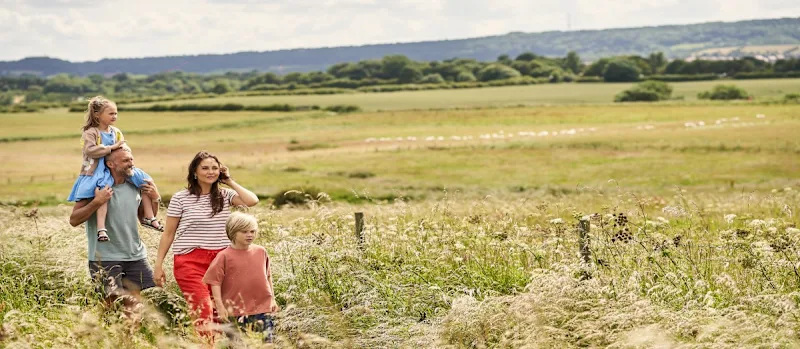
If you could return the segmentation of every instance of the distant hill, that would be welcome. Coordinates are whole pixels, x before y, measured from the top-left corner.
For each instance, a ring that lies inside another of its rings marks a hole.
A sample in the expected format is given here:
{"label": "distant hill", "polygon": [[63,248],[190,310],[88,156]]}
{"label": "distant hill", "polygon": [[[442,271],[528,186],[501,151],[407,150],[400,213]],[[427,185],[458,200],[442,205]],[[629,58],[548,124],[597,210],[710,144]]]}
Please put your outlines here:
{"label": "distant hill", "polygon": [[286,73],[296,71],[323,70],[334,63],[375,59],[392,54],[403,54],[414,60],[442,60],[456,57],[483,60],[493,60],[504,53],[513,56],[529,51],[546,56],[563,56],[571,50],[577,51],[583,60],[592,60],[602,57],[627,54],[645,55],[660,50],[669,58],[682,58],[704,50],[759,45],[800,45],[800,17],[733,22],[715,22],[699,24],[617,29],[572,31],[567,32],[557,31],[537,33],[511,33],[504,35],[468,39],[324,48],[301,49],[209,55],[198,55],[121,59],[104,59],[99,61],[75,63],[58,59],[42,57],[26,58],[18,61],[0,62],[0,75],[17,74],[25,72],[43,75],[66,73],[85,75],[96,73],[107,74],[122,72],[137,74],[150,74],[175,70],[200,73],[259,70]]}

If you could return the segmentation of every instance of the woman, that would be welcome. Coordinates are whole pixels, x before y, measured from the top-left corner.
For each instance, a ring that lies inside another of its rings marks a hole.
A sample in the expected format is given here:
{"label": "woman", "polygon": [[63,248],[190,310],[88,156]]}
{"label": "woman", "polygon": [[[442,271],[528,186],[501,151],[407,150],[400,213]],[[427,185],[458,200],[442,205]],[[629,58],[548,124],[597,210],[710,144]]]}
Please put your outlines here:
{"label": "woman", "polygon": [[[166,280],[163,268],[164,259],[169,249],[173,247],[174,259],[174,276],[193,313],[196,328],[200,334],[206,336],[211,334],[205,327],[213,321],[213,313],[210,289],[202,280],[207,270],[217,253],[230,245],[225,229],[226,221],[230,214],[230,207],[243,205],[251,207],[258,203],[257,196],[234,181],[227,168],[221,164],[217,157],[202,150],[194,157],[189,166],[187,179],[188,183],[187,188],[177,193],[171,198],[167,212],[166,228],[160,239],[157,258],[154,268],[155,283],[163,288]],[[227,185],[231,189],[219,187],[219,183]]]}

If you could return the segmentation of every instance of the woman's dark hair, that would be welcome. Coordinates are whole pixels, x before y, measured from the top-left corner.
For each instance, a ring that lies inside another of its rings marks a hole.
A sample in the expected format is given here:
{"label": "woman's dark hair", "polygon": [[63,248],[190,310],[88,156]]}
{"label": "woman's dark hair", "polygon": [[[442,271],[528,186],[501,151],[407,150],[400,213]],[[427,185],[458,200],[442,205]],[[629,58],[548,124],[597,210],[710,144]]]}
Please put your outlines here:
{"label": "woman's dark hair", "polygon": [[[198,200],[202,192],[199,182],[195,175],[197,169],[202,161],[209,158],[214,159],[221,168],[222,164],[216,156],[205,151],[200,151],[195,156],[189,165],[188,170],[187,183],[188,181],[187,189],[191,195],[196,195]],[[212,210],[211,218],[224,209],[224,199],[221,191],[219,187],[219,179],[212,184],[210,191],[210,199]],[[220,179],[224,175],[220,172]]]}

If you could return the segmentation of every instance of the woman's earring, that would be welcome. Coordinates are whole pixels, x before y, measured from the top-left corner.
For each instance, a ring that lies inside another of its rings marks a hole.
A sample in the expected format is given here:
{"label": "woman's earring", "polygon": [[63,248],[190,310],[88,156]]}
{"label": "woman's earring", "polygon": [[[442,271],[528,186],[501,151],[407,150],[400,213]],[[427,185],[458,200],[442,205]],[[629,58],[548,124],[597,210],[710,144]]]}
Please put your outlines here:
{"label": "woman's earring", "polygon": [[197,175],[195,173],[194,178],[195,179],[197,179]]}

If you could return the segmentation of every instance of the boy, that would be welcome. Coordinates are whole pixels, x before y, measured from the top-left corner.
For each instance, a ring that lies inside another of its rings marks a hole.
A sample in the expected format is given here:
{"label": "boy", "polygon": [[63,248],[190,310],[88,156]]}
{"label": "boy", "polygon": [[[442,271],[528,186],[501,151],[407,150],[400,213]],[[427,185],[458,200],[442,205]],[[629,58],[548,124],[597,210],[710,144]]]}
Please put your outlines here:
{"label": "boy", "polygon": [[265,249],[261,246],[252,243],[257,234],[258,227],[257,220],[253,216],[239,212],[232,212],[226,223],[226,233],[232,244],[217,255],[210,265],[203,279],[204,283],[210,285],[216,309],[220,319],[236,321],[241,329],[247,328],[264,333],[264,341],[272,341],[273,320],[271,314],[279,310],[274,298],[269,257]]}

